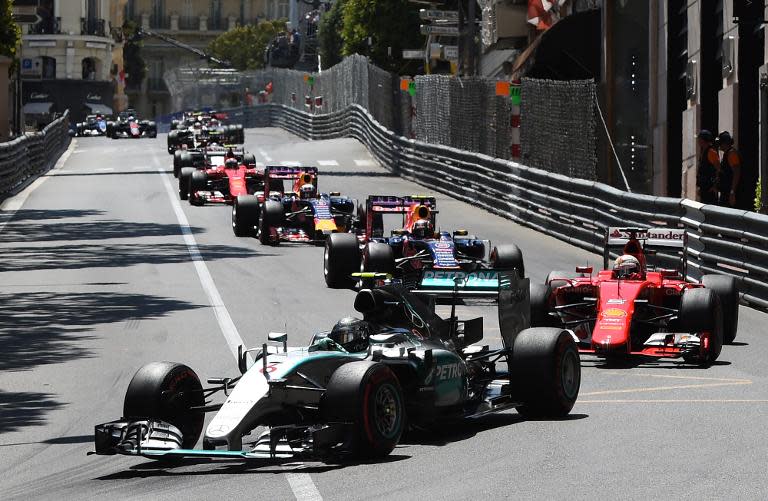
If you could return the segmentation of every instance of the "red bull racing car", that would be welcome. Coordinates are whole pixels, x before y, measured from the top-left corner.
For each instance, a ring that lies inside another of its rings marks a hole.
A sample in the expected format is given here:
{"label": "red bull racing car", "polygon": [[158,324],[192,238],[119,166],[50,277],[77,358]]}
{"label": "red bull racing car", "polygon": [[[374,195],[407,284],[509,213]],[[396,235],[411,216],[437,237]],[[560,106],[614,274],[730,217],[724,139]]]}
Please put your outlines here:
{"label": "red bull racing car", "polygon": [[[606,232],[603,269],[594,275],[591,267],[576,267],[576,273],[552,271],[544,284],[531,284],[531,325],[536,326],[556,326],[570,329],[578,344],[580,352],[611,358],[638,356],[661,358],[682,358],[688,362],[700,365],[709,365],[719,357],[723,343],[733,342],[738,326],[739,295],[734,278],[722,275],[704,275],[699,284],[687,281],[686,259],[687,237],[684,229],[656,228],[609,228]],[[665,261],[679,264],[677,268],[648,265],[648,260]],[[613,267],[608,265],[612,250],[621,252]],[[669,255],[669,249],[677,253]]]}
{"label": "red bull racing car", "polygon": [[179,191],[180,199],[187,200],[193,205],[204,205],[208,203],[220,203],[231,204],[238,196],[253,194],[263,189],[263,173],[256,168],[255,157],[242,151],[226,150],[219,148],[206,150],[202,167],[183,167],[179,176]]}
{"label": "red bull racing car", "polygon": [[[328,235],[349,230],[354,222],[354,201],[335,192],[328,193],[318,193],[318,169],[314,167],[301,167],[267,166],[264,171],[264,191],[253,196],[239,196],[233,205],[232,220],[233,233],[238,236],[256,235],[263,245],[277,245],[282,242],[305,243],[323,243]],[[290,190],[285,190],[283,185],[286,181],[292,184]]]}
{"label": "red bull racing car", "polygon": [[[463,230],[453,232],[435,231],[437,210],[436,199],[430,196],[390,196],[372,195],[367,198],[365,206],[358,210],[359,225],[365,225],[356,233],[340,233],[331,235],[326,244],[324,259],[324,276],[328,287],[339,288],[354,286],[357,282],[349,276],[356,271],[388,273],[397,278],[410,287],[425,290],[451,289],[454,280],[463,280],[468,288],[476,287],[478,291],[488,283],[494,283],[497,270],[516,270],[520,277],[524,277],[524,265],[522,251],[514,244],[491,246],[489,241],[479,239]],[[391,230],[391,236],[385,236],[384,215],[396,215],[401,217],[399,228]]]}

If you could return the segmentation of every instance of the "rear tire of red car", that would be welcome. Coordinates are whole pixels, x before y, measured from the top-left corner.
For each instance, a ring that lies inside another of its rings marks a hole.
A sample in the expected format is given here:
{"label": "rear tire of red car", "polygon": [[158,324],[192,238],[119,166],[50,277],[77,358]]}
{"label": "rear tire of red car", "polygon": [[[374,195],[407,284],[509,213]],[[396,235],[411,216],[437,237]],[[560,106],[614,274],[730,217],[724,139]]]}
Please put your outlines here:
{"label": "rear tire of red car", "polygon": [[332,374],[322,401],[322,410],[325,420],[330,423],[352,423],[348,450],[357,458],[375,459],[384,457],[391,453],[399,442],[406,425],[406,412],[402,390],[396,375],[384,364],[370,361],[357,361],[342,365]]}
{"label": "rear tire of red car", "polygon": [[369,242],[363,250],[362,269],[366,272],[376,272],[394,274],[395,270],[395,258],[391,247],[387,244],[379,242]]}
{"label": "rear tire of red car", "polygon": [[497,269],[510,270],[515,269],[518,273],[519,278],[525,278],[525,272],[523,256],[522,252],[519,247],[513,244],[504,244],[493,248],[490,255],[491,266]]}
{"label": "rear tire of red car", "polygon": [[188,200],[189,194],[189,190],[191,177],[195,170],[194,168],[190,167],[182,167],[178,178],[179,196],[180,200]]}
{"label": "rear tire of red car", "polygon": [[266,200],[260,209],[259,226],[259,240],[264,245],[279,245],[279,239],[271,239],[271,229],[281,227],[283,223],[284,212],[282,203],[274,200]]}
{"label": "rear tire of red car", "polygon": [[702,346],[699,352],[683,356],[686,361],[703,365],[709,365],[718,359],[721,351],[723,342],[723,313],[719,297],[714,291],[704,288],[685,289],[682,296],[678,316],[678,324],[682,331],[696,334],[702,337],[702,344],[707,343],[707,347]]}
{"label": "rear tire of red car", "polygon": [[721,303],[723,319],[723,343],[728,344],[733,342],[737,334],[739,314],[739,304],[740,298],[736,281],[733,277],[722,275],[716,275],[712,274],[703,276],[701,281],[705,288],[712,290],[718,295]]}
{"label": "rear tire of red car", "polygon": [[520,332],[515,340],[509,368],[512,384],[516,390],[513,396],[523,404],[516,409],[520,414],[527,418],[540,419],[555,419],[564,417],[570,412],[578,397],[581,376],[580,359],[576,343],[568,332],[559,328],[538,327],[526,329]]}
{"label": "rear tire of red car", "polygon": [[255,227],[259,221],[259,214],[260,204],[257,196],[247,195],[240,195],[234,200],[232,211],[232,226],[234,234],[238,237],[252,236]]}
{"label": "rear tire of red car", "polygon": [[349,233],[335,233],[328,236],[325,244],[324,259],[324,275],[326,284],[330,288],[353,288],[356,282],[350,275],[360,271],[361,258],[357,236]]}
{"label": "rear tire of red car", "polygon": [[144,365],[136,372],[129,385],[125,394],[123,416],[127,418],[155,418],[171,424],[180,429],[183,435],[182,446],[188,449],[194,447],[198,440],[203,428],[205,413],[200,411],[192,411],[191,407],[205,405],[201,382],[195,372],[186,365],[169,362],[155,362]]}

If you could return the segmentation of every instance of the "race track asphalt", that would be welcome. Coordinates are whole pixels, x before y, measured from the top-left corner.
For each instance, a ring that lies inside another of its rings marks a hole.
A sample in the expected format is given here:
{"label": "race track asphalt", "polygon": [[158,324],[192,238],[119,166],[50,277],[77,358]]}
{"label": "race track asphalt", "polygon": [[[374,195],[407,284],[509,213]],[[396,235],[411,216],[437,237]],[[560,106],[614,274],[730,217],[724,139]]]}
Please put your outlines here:
{"label": "race track asphalt", "polygon": [[[306,343],[313,332],[330,328],[337,319],[352,313],[353,292],[327,289],[322,278],[322,248],[309,246],[262,247],[256,239],[233,237],[228,206],[193,207],[184,202],[176,213],[166,182],[175,185],[164,135],[155,140],[77,139],[63,165],[47,174],[15,213],[8,209],[22,198],[8,200],[0,215],[0,321],[0,499],[340,499],[765,499],[768,444],[765,422],[768,409],[766,314],[743,307],[736,344],[725,347],[716,366],[695,369],[674,361],[645,363],[636,367],[610,367],[585,356],[581,394],[569,420],[524,422],[513,410],[447,431],[411,433],[385,462],[351,465],[191,462],[169,465],[138,458],[91,456],[93,425],[120,417],[125,389],[134,372],[147,361],[169,360],[187,363],[203,377],[237,375],[236,363],[221,327],[223,310],[229,313],[234,331],[250,346],[260,346],[269,331],[288,331],[291,346]],[[428,189],[390,175],[355,140],[304,141],[276,128],[247,130],[246,147],[263,163],[296,162],[319,166],[321,191],[338,191],[361,200],[368,194],[429,193]],[[438,195],[440,225],[445,229],[465,228],[482,238],[519,244],[525,254],[527,275],[541,282],[549,271],[588,264],[599,266],[601,258],[446,196]],[[188,245],[196,245],[218,293],[212,303],[210,287],[204,289]],[[500,343],[493,310],[488,308],[486,343]],[[178,220],[188,219],[190,233],[185,240]]]}

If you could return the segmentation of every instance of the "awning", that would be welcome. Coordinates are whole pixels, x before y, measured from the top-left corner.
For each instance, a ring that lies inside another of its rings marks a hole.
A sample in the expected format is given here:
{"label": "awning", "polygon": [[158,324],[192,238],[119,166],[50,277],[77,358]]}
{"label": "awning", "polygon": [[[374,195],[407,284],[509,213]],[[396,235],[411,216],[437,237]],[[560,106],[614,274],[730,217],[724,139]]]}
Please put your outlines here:
{"label": "awning", "polygon": [[29,102],[23,105],[23,110],[24,114],[34,115],[35,114],[49,114],[51,108],[53,104],[52,102]]}
{"label": "awning", "polygon": [[85,103],[86,106],[90,108],[92,113],[94,114],[109,115],[113,115],[113,110],[109,107],[100,103]]}

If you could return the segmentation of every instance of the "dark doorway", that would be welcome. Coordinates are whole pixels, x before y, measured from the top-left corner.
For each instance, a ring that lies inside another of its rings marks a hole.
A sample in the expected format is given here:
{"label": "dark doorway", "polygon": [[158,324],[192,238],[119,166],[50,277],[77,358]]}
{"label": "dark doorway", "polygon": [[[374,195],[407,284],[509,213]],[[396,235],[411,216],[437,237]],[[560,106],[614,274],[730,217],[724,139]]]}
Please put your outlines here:
{"label": "dark doorway", "polygon": [[719,111],[719,101],[718,94],[722,87],[722,54],[723,20],[723,0],[701,0],[701,80],[700,84],[701,128],[707,129],[717,134]]}
{"label": "dark doorway", "polygon": [[668,27],[668,34],[667,59],[668,63],[667,78],[667,164],[668,168],[667,179],[667,195],[671,197],[681,197],[682,183],[682,115],[687,106],[686,89],[686,71],[688,56],[687,4],[686,0],[669,0],[667,5]]}
{"label": "dark doorway", "polygon": [[742,179],[736,195],[738,208],[749,209],[753,207],[759,162],[759,68],[764,62],[764,31],[762,22],[764,11],[764,0],[756,0],[751,2],[743,2],[739,25],[738,70],[739,91],[738,102],[738,135],[735,139],[742,156]]}

